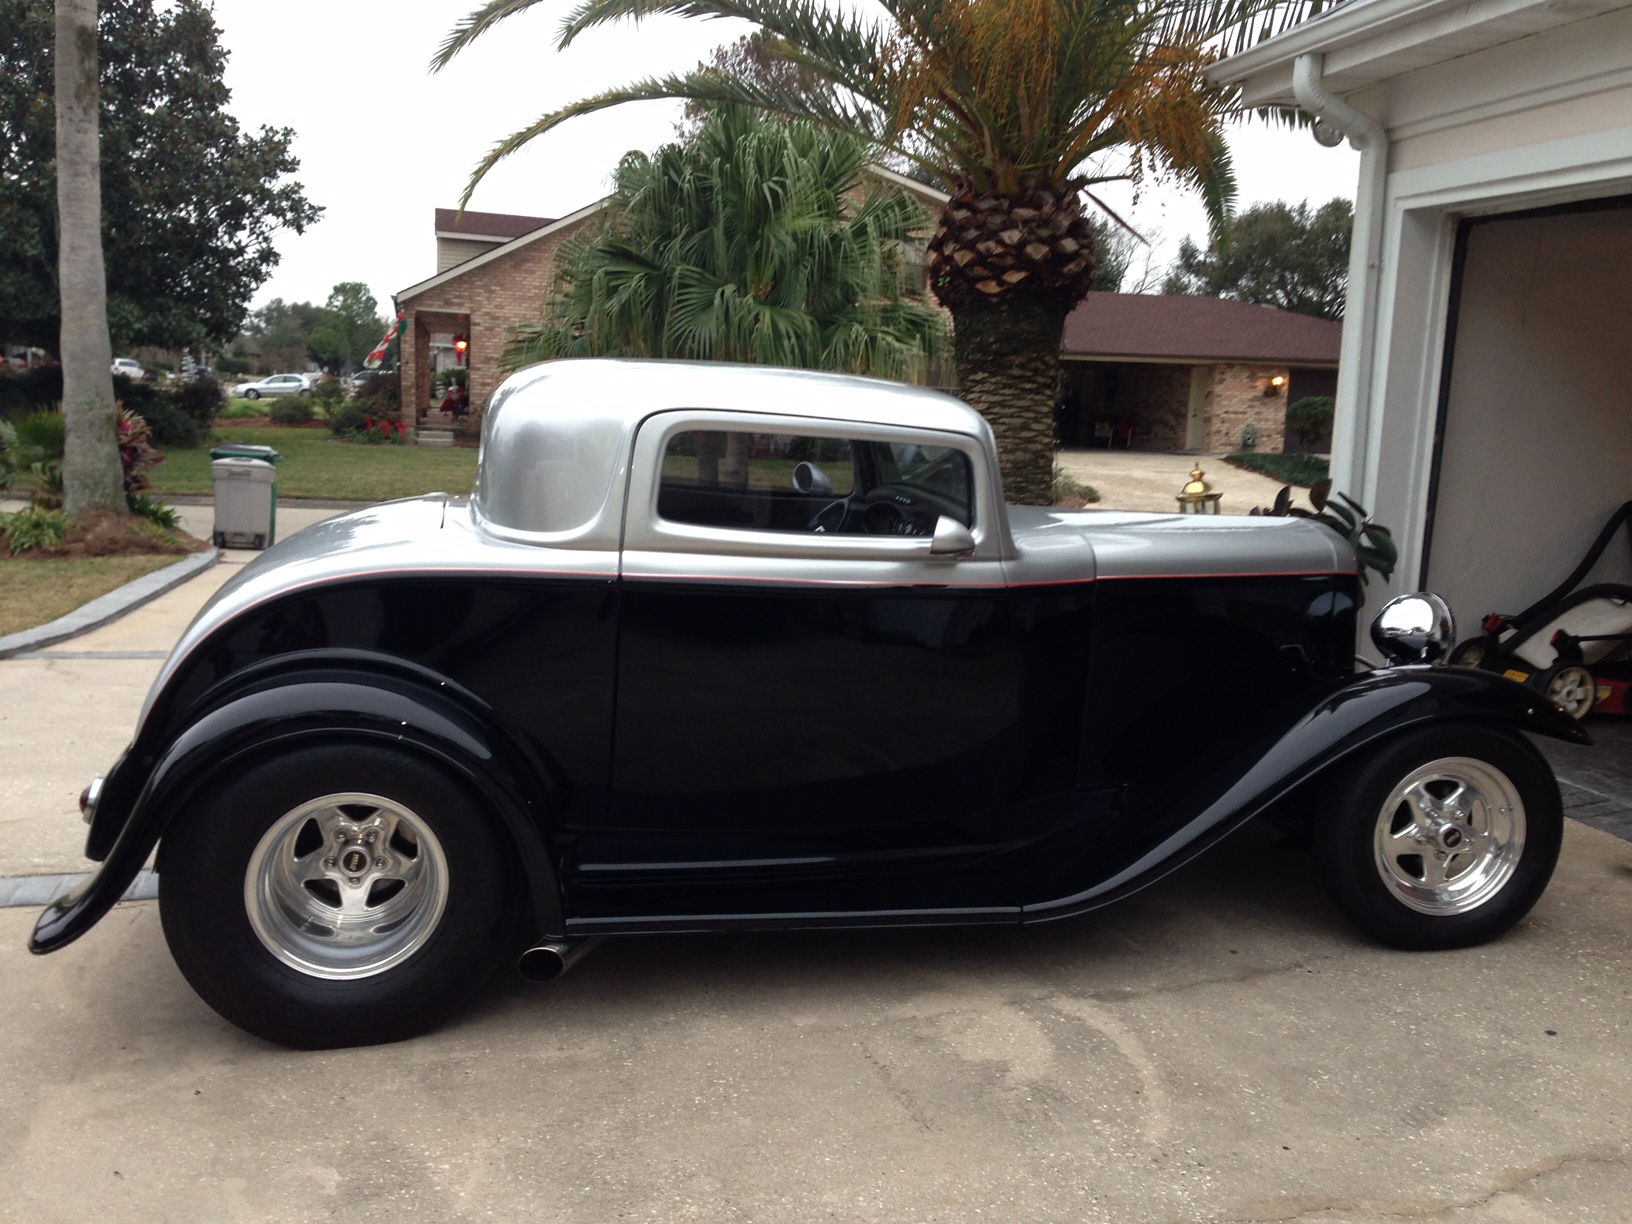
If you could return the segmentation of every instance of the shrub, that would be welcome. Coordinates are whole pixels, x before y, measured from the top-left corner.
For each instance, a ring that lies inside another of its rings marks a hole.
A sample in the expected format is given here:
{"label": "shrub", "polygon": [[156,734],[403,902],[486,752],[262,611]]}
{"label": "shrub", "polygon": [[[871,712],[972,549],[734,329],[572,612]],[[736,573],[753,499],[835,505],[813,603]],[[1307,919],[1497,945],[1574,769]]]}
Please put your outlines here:
{"label": "shrub", "polygon": [[252,364],[248,359],[225,355],[218,356],[214,364],[219,373],[232,375],[245,375],[251,372]]}
{"label": "shrub", "polygon": [[179,530],[181,526],[180,516],[176,510],[148,494],[142,493],[129,498],[129,507],[132,513],[167,531]]}
{"label": "shrub", "polygon": [[400,421],[394,422],[390,420],[366,417],[360,427],[350,434],[353,440],[367,444],[399,444],[407,440],[408,427]]}
{"label": "shrub", "polygon": [[61,401],[63,384],[61,365],[46,365],[17,369],[9,365],[0,366],[0,414],[35,411]]}
{"label": "shrub", "polygon": [[124,489],[128,505],[150,487],[149,470],[164,459],[151,445],[148,424],[144,418],[121,407],[117,416],[117,436],[123,472]]}
{"label": "shrub", "polygon": [[6,517],[4,525],[4,537],[13,554],[58,547],[63,543],[68,529],[67,518],[59,511],[32,506],[24,510]]}
{"label": "shrub", "polygon": [[0,445],[4,446],[6,454],[4,465],[9,471],[9,480],[22,473],[32,474],[37,486],[34,501],[44,505],[60,505],[62,490],[62,462],[65,446],[65,421],[59,411],[37,412],[0,426]]}
{"label": "shrub", "polygon": [[201,377],[189,380],[169,395],[174,399],[174,406],[197,424],[201,433],[207,430],[225,406],[226,400],[225,391],[214,377]]}
{"label": "shrub", "polygon": [[271,423],[282,425],[301,425],[313,420],[313,409],[311,403],[304,398],[292,396],[279,399],[270,407],[269,416]]}
{"label": "shrub", "polygon": [[190,449],[200,446],[204,437],[203,429],[193,417],[174,406],[169,397],[156,397],[137,413],[148,425],[152,442],[159,447]]}
{"label": "shrub", "polygon": [[1309,396],[1300,399],[1289,406],[1286,413],[1286,425],[1297,434],[1301,445],[1307,447],[1320,440],[1328,438],[1332,430],[1335,412],[1335,401],[1332,397],[1320,396]]}
{"label": "shrub", "polygon": [[320,379],[314,391],[313,401],[319,416],[326,420],[332,417],[345,402],[346,394],[344,385],[337,379],[326,376]]}
{"label": "shrub", "polygon": [[376,414],[397,412],[400,408],[401,392],[400,371],[393,371],[389,373],[376,372],[356,388],[352,397],[354,402],[366,406],[367,410]]}
{"label": "shrub", "polygon": [[362,429],[365,419],[369,419],[371,415],[362,405],[354,401],[343,404],[328,420],[331,430],[336,437],[347,437]]}
{"label": "shrub", "polygon": [[248,419],[257,419],[266,417],[271,401],[261,400],[252,401],[245,399],[229,400],[228,406],[221,412],[219,419],[229,420]]}
{"label": "shrub", "polygon": [[1078,481],[1062,468],[1055,468],[1051,485],[1054,505],[1077,508],[1099,501],[1100,497],[1096,489]]}
{"label": "shrub", "polygon": [[1234,466],[1259,473],[1294,486],[1311,487],[1329,476],[1329,465],[1326,460],[1304,453],[1241,452],[1226,456],[1226,461]]}

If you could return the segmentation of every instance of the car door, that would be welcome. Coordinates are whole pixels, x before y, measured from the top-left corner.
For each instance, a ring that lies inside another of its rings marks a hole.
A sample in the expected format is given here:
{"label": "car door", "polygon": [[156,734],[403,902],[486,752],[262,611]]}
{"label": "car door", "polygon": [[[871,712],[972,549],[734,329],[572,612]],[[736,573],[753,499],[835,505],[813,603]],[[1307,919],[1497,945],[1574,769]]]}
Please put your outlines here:
{"label": "car door", "polygon": [[[1071,783],[1036,767],[1049,739],[1037,722],[1059,714],[1037,695],[1065,660],[1041,657],[1038,624],[1004,584],[999,494],[980,440],[969,436],[859,424],[699,411],[660,413],[643,423],[635,444],[620,566],[621,607],[610,801],[605,826],[580,839],[565,875],[571,913],[588,920],[682,922],[701,916],[893,914],[1006,920],[1016,913],[1004,875],[992,865],[1027,831],[1021,808],[1038,790]],[[932,555],[929,535],[942,514],[968,526],[973,547],[963,555]],[[1075,709],[1063,734],[1078,734]]]}

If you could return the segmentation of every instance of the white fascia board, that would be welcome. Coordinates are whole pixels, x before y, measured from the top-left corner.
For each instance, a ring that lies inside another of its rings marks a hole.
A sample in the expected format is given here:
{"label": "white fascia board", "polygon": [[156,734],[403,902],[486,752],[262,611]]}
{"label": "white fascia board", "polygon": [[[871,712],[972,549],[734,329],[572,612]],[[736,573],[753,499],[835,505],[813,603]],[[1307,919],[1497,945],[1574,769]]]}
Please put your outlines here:
{"label": "white fascia board", "polygon": [[[437,239],[445,239],[465,241],[486,242],[498,244],[513,241],[517,237],[524,237],[529,235],[517,235],[510,237],[461,232],[457,231],[438,231],[434,232]],[[527,231],[530,235],[534,231]]]}
{"label": "white fascia board", "polygon": [[589,217],[607,207],[612,197],[608,196],[543,227],[506,242],[432,277],[417,283],[393,295],[394,302],[400,304],[431,289],[447,283],[535,241],[548,236]]}
{"label": "white fascia board", "polygon": [[1461,57],[1552,28],[1631,6],[1632,0],[1471,0],[1356,0],[1211,66],[1206,74],[1217,83],[1241,86],[1243,106],[1293,105],[1292,70],[1297,56],[1313,53],[1325,55],[1323,81],[1333,93],[1346,94],[1403,73]]}
{"label": "white fascia board", "polygon": [[951,199],[948,194],[920,181],[876,163],[868,163],[867,171],[884,180],[911,193],[918,195],[934,203],[944,205]]}

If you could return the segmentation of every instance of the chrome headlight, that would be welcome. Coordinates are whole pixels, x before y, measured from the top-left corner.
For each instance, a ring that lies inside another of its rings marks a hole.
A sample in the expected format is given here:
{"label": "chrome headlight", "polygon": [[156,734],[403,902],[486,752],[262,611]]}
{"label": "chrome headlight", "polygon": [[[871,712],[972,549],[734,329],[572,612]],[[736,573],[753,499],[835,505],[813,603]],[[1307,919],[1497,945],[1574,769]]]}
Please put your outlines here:
{"label": "chrome headlight", "polygon": [[1373,644],[1390,662],[1410,664],[1433,664],[1445,658],[1455,644],[1456,632],[1454,618],[1447,604],[1441,597],[1428,591],[1395,597],[1383,606],[1372,623],[1370,633]]}

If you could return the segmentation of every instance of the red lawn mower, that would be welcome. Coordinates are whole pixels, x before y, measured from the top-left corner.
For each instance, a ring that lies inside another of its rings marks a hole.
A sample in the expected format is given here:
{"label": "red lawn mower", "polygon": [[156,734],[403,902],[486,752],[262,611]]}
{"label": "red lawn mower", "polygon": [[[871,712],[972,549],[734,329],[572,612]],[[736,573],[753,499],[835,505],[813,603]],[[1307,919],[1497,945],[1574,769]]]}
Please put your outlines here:
{"label": "red lawn mower", "polygon": [[1613,514],[1582,561],[1563,583],[1516,616],[1492,613],[1482,621],[1483,635],[1461,642],[1451,654],[1451,663],[1497,672],[1538,689],[1578,720],[1591,712],[1632,715],[1632,585],[1603,583],[1576,589],[1604,553],[1624,524],[1632,547],[1632,502],[1627,502]]}

